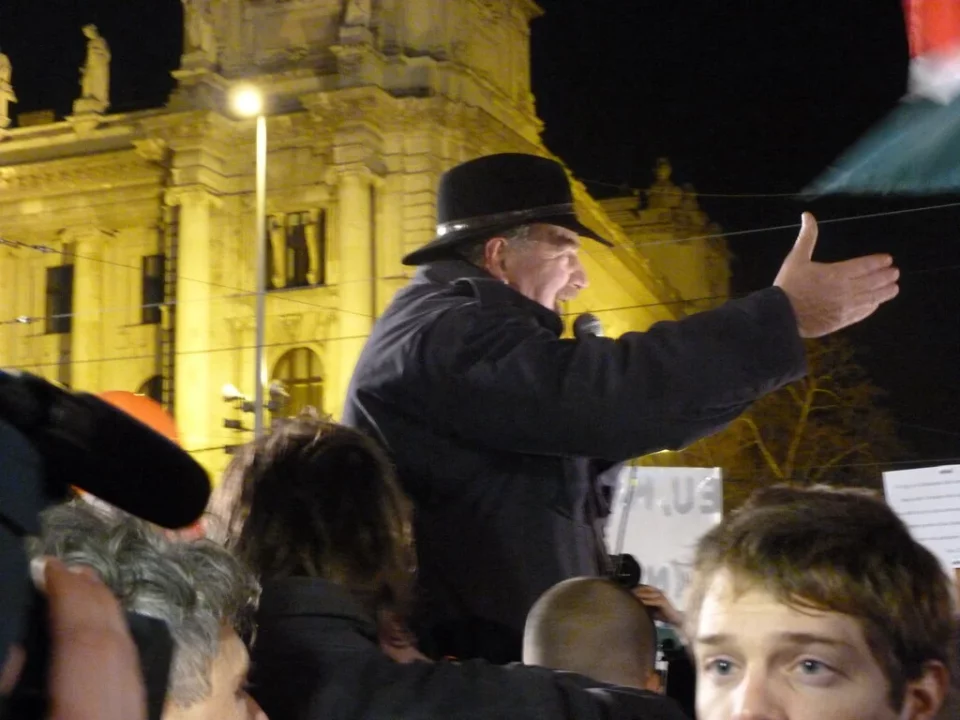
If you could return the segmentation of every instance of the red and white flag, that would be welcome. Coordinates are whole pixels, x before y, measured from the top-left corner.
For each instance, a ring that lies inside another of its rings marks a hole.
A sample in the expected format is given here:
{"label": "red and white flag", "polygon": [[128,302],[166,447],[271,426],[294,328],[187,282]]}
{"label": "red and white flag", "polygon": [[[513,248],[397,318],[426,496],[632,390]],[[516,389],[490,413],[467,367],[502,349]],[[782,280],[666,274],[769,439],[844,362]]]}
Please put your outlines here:
{"label": "red and white flag", "polygon": [[947,104],[960,95],[960,0],[903,0],[911,55],[910,76],[910,94]]}

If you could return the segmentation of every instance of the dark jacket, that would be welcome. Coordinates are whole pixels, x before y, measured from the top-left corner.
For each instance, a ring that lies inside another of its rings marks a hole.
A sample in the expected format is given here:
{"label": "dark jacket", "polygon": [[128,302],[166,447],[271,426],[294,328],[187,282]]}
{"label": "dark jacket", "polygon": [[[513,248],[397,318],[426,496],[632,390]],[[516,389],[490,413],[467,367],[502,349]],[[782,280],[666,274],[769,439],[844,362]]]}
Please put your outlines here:
{"label": "dark jacket", "polygon": [[443,261],[422,267],[378,320],[355,369],[345,404],[344,421],[381,439],[393,455],[403,486],[415,503],[421,598],[436,621],[472,618],[510,629],[518,639],[528,610],[543,591],[565,578],[603,573],[606,557],[599,528],[609,508],[598,476],[616,464],[664,448],[680,448],[725,426],[759,397],[805,374],[805,355],[788,298],[776,287],[675,322],[661,322],[642,333],[628,333],[619,338],[561,339],[561,317],[465,262]]}
{"label": "dark jacket", "polygon": [[955,628],[950,648],[952,657],[951,682],[944,704],[937,716],[937,720],[957,720],[960,716],[960,616],[956,616],[955,621]]}
{"label": "dark jacket", "polygon": [[627,718],[654,720],[686,720],[673,701],[653,694],[610,687],[575,675],[522,666],[500,667],[481,662],[396,664],[380,652],[375,624],[348,592],[331,582],[310,578],[293,578],[265,585],[257,617],[258,631],[252,655],[252,694],[272,720],[401,720],[426,718],[555,719],[576,718],[580,720]]}

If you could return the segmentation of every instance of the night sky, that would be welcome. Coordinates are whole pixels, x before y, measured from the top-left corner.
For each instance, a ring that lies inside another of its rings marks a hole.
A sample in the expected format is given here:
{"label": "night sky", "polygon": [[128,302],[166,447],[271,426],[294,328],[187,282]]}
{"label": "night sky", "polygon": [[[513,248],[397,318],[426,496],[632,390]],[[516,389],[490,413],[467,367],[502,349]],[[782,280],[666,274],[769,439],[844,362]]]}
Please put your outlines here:
{"label": "night sky", "polygon": [[[540,0],[547,14],[533,24],[533,79],[539,114],[546,122],[545,141],[599,197],[616,193],[616,186],[649,186],[656,157],[670,156],[678,183],[692,182],[701,193],[722,195],[793,194],[802,188],[864,132],[893,108],[906,88],[907,50],[900,0]],[[876,383],[889,392],[887,402],[900,422],[900,434],[920,459],[960,458],[960,208],[822,225],[817,259],[832,260],[870,252],[891,251],[903,272],[900,297],[849,333]],[[11,57],[21,112],[51,107],[64,116],[75,96],[84,47],[80,26],[94,21],[111,44],[114,112],[162,105],[173,84],[168,72],[177,66],[180,44],[180,0],[1,0],[0,5],[0,47]],[[960,196],[901,199],[832,198],[802,204],[789,197],[700,197],[703,208],[729,232],[796,223],[802,210],[811,209],[821,220],[960,201]],[[792,230],[755,233],[732,241],[736,292],[768,286],[796,234]]]}

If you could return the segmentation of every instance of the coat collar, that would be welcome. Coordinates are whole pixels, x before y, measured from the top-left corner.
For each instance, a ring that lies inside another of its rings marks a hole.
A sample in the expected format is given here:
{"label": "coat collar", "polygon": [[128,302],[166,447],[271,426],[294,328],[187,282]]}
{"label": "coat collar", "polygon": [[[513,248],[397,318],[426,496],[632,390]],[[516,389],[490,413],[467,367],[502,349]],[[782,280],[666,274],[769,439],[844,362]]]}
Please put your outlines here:
{"label": "coat collar", "polygon": [[528,298],[492,276],[487,272],[464,260],[454,259],[437,261],[420,266],[413,279],[413,284],[453,285],[475,297],[483,304],[510,304],[520,308],[529,314],[542,326],[559,336],[563,333],[563,322],[559,315]]}
{"label": "coat collar", "polygon": [[296,616],[320,616],[341,621],[351,626],[357,631],[372,640],[376,641],[378,634],[376,622],[364,609],[361,604],[349,591],[334,583],[324,579],[307,577],[293,577],[267,582],[264,586],[257,615],[263,618],[275,619]]}

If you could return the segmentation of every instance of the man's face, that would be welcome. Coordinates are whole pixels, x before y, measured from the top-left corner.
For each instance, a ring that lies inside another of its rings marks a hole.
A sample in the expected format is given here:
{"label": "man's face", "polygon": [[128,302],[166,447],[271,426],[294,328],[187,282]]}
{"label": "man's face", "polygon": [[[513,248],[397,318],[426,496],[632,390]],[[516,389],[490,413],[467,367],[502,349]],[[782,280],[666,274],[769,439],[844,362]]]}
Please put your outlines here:
{"label": "man's face", "polygon": [[751,588],[736,594],[730,574],[723,570],[716,575],[705,596],[694,633],[694,647],[697,660],[697,715],[700,720],[885,720],[928,717],[911,711],[912,702],[906,703],[901,714],[888,705],[889,682],[867,644],[860,622],[842,613],[793,609],[760,588]]}
{"label": "man's face", "polygon": [[571,300],[588,284],[586,274],[579,258],[580,240],[576,233],[565,228],[552,225],[536,224],[531,227],[528,241],[512,245],[506,245],[488,261],[488,270],[525,296],[551,310],[557,310],[561,301]]}
{"label": "man's face", "polygon": [[266,720],[266,716],[247,691],[247,677],[249,669],[249,655],[244,645],[234,630],[228,629],[222,634],[219,646],[219,651],[211,669],[211,694],[206,698],[185,708],[179,708],[170,704],[163,715],[163,720]]}

